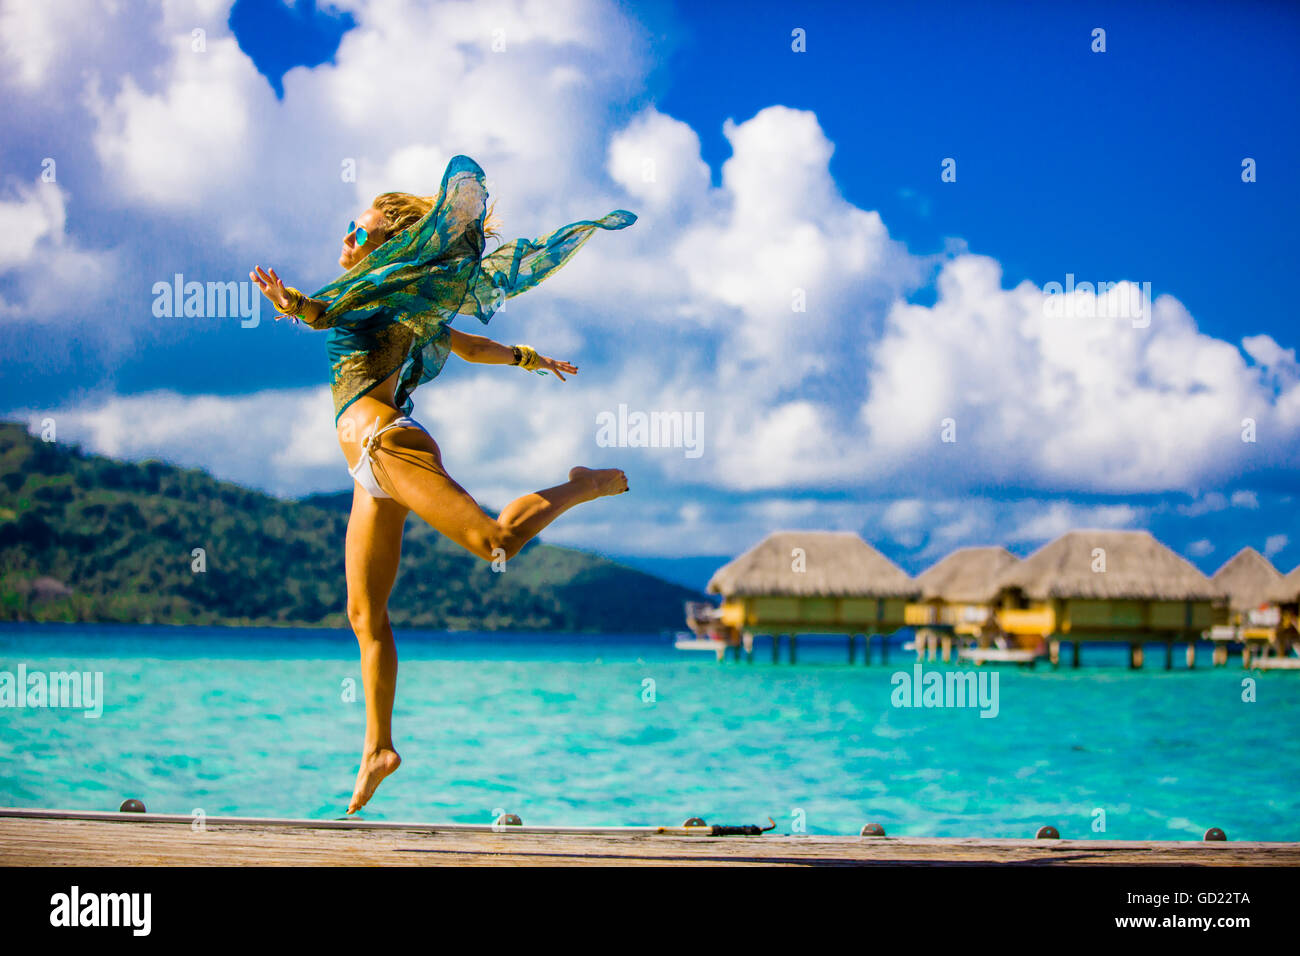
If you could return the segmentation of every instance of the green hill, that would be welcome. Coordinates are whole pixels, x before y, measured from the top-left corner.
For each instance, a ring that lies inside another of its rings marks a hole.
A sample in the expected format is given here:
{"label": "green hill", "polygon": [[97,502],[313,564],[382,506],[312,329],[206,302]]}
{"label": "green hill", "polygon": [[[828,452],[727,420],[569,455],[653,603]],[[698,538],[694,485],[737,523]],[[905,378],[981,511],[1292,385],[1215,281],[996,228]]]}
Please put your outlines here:
{"label": "green hill", "polygon": [[[343,548],[350,493],[289,501],[214,479],[205,472],[152,461],[132,463],[86,454],[76,447],[44,442],[20,424],[0,422],[0,620],[197,624],[346,626]],[[460,629],[559,629],[575,631],[651,631],[682,626],[682,602],[699,596],[690,590],[587,552],[532,542],[499,573],[411,517],[406,527],[401,571],[389,606],[394,626]],[[203,549],[207,570],[193,571],[194,549]]]}

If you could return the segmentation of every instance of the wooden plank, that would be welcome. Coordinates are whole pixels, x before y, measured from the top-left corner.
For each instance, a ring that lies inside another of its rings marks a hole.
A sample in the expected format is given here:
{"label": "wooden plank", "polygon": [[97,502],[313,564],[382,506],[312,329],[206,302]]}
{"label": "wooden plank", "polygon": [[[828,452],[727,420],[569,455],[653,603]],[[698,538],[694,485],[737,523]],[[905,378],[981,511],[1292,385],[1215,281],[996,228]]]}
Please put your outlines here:
{"label": "wooden plank", "polygon": [[204,830],[194,831],[187,823],[135,822],[123,815],[117,821],[0,816],[0,865],[127,865],[345,865],[349,866],[420,865],[851,865],[887,863],[925,865],[1000,864],[1073,865],[1245,865],[1300,866],[1300,844],[1243,842],[959,839],[822,836],[711,837],[610,832],[539,832],[536,828],[482,829],[440,829],[435,825],[391,825],[385,828],[327,828],[314,821],[239,823],[210,817]]}

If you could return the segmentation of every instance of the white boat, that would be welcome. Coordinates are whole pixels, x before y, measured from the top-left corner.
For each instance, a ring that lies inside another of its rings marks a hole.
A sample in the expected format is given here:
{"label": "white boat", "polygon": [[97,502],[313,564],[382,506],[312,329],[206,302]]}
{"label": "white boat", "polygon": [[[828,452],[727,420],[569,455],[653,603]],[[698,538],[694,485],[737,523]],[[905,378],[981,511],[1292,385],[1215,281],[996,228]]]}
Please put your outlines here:
{"label": "white boat", "polygon": [[675,649],[682,650],[717,651],[725,649],[726,645],[723,641],[706,638],[701,638],[688,631],[682,631],[677,633],[674,644]]}
{"label": "white boat", "polygon": [[959,658],[969,660],[978,663],[990,662],[1033,663],[1040,655],[1037,651],[1029,649],[986,647],[966,647],[959,650]]}

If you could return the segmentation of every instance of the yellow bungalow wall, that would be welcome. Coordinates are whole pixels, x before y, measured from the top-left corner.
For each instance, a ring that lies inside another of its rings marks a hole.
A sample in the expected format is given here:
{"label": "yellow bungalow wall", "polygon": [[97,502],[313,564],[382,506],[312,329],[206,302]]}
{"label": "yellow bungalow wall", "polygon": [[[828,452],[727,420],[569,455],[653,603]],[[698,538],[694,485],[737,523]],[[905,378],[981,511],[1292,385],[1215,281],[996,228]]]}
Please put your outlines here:
{"label": "yellow bungalow wall", "polygon": [[1213,624],[1214,610],[1210,601],[1194,601],[1190,602],[1182,601],[1104,600],[1082,599],[1054,599],[1046,602],[1032,602],[1026,609],[1005,609],[998,612],[999,620],[1005,630],[1014,633],[1061,633],[1101,631],[1163,631],[1176,632],[1205,630]]}
{"label": "yellow bungalow wall", "polygon": [[728,626],[753,633],[861,633],[878,629],[895,630],[903,626],[905,600],[900,598],[858,598],[758,596],[729,598],[722,603],[721,621]]}

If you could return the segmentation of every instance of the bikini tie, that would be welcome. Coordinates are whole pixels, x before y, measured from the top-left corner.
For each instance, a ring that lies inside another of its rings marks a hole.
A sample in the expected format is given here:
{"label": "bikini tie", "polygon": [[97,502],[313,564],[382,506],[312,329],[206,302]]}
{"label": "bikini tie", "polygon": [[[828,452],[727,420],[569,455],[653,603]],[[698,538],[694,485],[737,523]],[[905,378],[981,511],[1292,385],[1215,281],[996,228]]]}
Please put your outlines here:
{"label": "bikini tie", "polygon": [[372,462],[375,460],[375,455],[379,445],[379,435],[384,430],[379,428],[380,421],[380,417],[377,416],[373,425],[363,440],[363,451]]}

